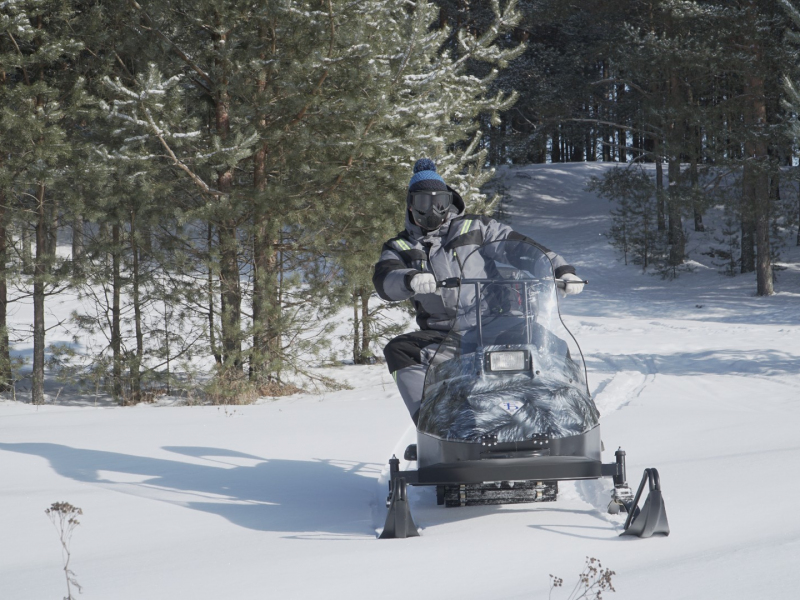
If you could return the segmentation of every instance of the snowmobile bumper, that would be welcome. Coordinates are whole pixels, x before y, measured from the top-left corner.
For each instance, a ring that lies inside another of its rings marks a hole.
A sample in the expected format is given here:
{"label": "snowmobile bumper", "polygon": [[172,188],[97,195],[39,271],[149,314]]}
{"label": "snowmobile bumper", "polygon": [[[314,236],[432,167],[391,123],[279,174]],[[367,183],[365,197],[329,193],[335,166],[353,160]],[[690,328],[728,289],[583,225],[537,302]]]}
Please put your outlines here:
{"label": "snowmobile bumper", "polygon": [[407,482],[412,485],[423,485],[480,483],[488,481],[559,480],[590,479],[613,475],[614,465],[602,465],[600,427],[596,426],[581,434],[555,439],[543,438],[517,443],[498,443],[486,440],[485,444],[443,440],[418,431],[417,440],[418,469],[415,476],[409,471]]}
{"label": "snowmobile bumper", "polygon": [[414,471],[404,471],[403,475],[408,485],[418,485],[470,484],[491,481],[521,481],[525,480],[548,481],[590,479],[601,478],[616,465],[606,465],[584,457],[566,456],[540,456],[528,458],[508,458],[501,461],[481,460],[430,466]]}

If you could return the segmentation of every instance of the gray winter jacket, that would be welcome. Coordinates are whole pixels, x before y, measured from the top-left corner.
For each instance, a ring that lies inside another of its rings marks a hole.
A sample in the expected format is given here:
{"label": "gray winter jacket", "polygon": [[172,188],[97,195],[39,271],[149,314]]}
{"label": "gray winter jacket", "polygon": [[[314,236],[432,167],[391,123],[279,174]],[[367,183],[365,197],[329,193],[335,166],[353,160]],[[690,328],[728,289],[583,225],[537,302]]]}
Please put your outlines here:
{"label": "gray winter jacket", "polygon": [[560,256],[507,226],[485,216],[465,214],[465,203],[458,193],[448,187],[453,193],[453,205],[446,221],[436,230],[426,233],[411,220],[410,213],[406,210],[406,229],[384,244],[379,261],[375,266],[373,281],[376,290],[380,297],[388,301],[400,301],[413,297],[417,323],[420,328],[449,331],[456,313],[459,290],[444,288],[436,294],[419,294],[415,296],[410,286],[411,279],[417,274],[427,272],[433,274],[437,281],[453,277],[481,278],[482,273],[461,273],[461,261],[483,243],[504,240],[524,240],[537,246],[551,259],[556,279],[567,273],[575,273],[575,269]]}

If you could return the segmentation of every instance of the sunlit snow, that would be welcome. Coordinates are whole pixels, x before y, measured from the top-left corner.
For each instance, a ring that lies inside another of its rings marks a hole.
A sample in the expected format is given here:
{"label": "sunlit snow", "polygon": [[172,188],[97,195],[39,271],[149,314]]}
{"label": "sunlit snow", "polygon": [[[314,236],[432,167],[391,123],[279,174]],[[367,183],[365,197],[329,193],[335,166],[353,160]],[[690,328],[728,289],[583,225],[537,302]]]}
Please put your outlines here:
{"label": "sunlit snow", "polygon": [[[570,589],[588,555],[616,571],[613,598],[795,598],[795,567],[800,561],[800,521],[797,517],[800,407],[800,251],[791,244],[785,248],[775,297],[757,298],[754,274],[729,278],[717,273],[699,251],[691,253],[698,266],[672,283],[620,263],[603,234],[610,226],[609,204],[583,191],[588,177],[610,167],[598,163],[498,169],[507,191],[501,215],[517,229],[565,256],[590,283],[582,294],[564,301],[564,319],[582,346],[588,364],[590,387],[600,410],[606,462],[620,445],[627,451],[629,479],[635,486],[645,466],[659,468],[672,532],[668,538],[619,538],[624,517],[606,515],[610,480],[562,484],[557,503],[452,509],[436,506],[433,489],[411,489],[411,506],[422,537],[403,540],[376,540],[385,516],[385,463],[413,439],[407,413],[384,365],[332,368],[327,374],[350,382],[353,389],[323,394],[303,394],[241,407],[179,406],[174,400],[128,408],[93,406],[93,397],[65,396],[40,407],[10,400],[0,401],[0,516],[0,599],[38,600],[66,595],[58,536],[43,511],[56,501],[68,501],[84,511],[73,537],[71,567],[84,589],[81,599],[147,600],[189,598],[197,600],[282,598],[547,599],[550,573],[563,578]],[[690,247],[702,249],[712,234],[691,234]],[[23,324],[28,313],[20,308],[12,318]],[[55,310],[68,315],[69,304]],[[14,348],[23,357],[30,349]]]}

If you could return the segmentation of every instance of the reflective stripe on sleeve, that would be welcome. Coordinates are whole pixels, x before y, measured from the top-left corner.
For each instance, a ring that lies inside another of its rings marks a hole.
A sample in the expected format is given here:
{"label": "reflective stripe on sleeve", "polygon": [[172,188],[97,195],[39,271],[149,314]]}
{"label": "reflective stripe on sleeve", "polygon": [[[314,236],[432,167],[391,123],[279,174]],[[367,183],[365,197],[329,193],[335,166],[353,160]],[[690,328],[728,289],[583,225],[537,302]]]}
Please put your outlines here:
{"label": "reflective stripe on sleeve", "polygon": [[460,231],[459,235],[463,235],[468,232],[470,228],[473,221],[474,220],[470,219],[465,221]]}

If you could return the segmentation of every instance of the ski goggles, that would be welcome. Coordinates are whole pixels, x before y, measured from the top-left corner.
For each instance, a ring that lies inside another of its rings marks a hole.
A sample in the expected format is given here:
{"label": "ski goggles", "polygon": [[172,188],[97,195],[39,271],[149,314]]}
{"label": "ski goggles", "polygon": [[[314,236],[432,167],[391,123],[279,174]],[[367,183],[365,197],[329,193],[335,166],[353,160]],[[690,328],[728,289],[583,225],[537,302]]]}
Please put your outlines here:
{"label": "ski goggles", "polygon": [[448,191],[420,191],[409,193],[409,205],[416,211],[423,214],[428,213],[432,208],[437,212],[442,212],[448,209],[452,204],[452,192]]}

